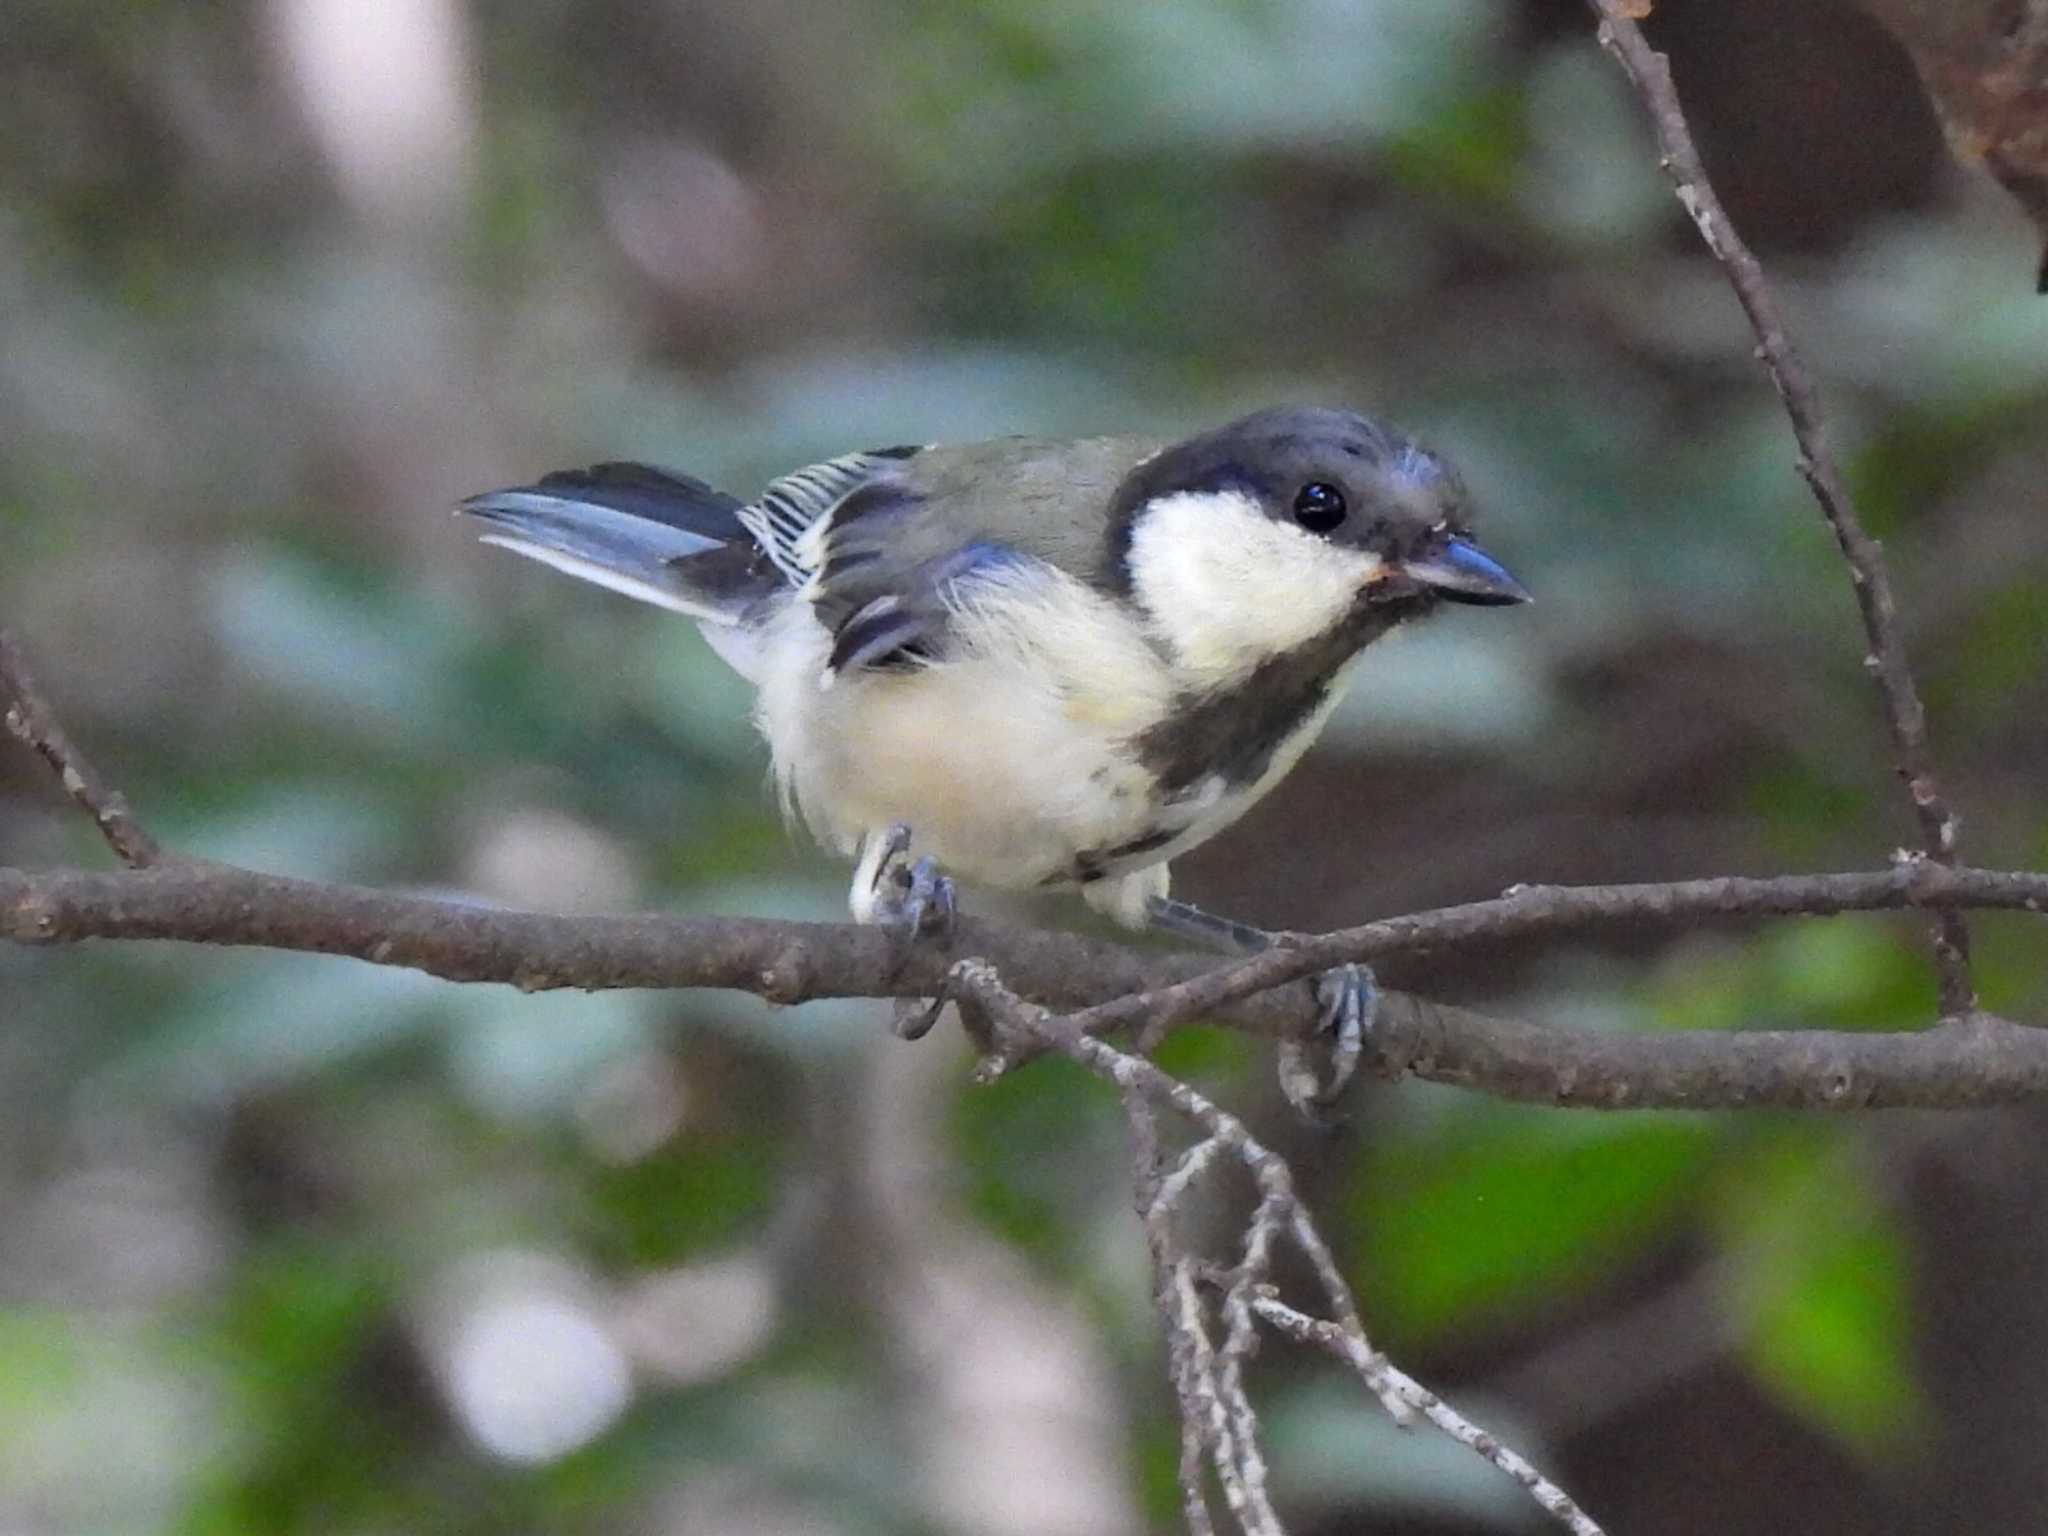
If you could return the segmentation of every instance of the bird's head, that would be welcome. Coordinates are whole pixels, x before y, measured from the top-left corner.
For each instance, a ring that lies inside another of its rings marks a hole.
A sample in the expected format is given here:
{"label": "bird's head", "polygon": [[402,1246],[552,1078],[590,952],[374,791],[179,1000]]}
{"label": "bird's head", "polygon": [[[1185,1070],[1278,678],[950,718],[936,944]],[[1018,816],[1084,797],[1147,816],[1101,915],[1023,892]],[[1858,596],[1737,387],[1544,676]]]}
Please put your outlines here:
{"label": "bird's head", "polygon": [[1172,648],[1199,671],[1226,674],[1350,627],[1361,640],[1447,601],[1490,606],[1524,602],[1530,594],[1472,539],[1464,485],[1443,459],[1354,412],[1289,406],[1263,411],[1161,451],[1136,468],[1119,489],[1112,524],[1120,578]]}

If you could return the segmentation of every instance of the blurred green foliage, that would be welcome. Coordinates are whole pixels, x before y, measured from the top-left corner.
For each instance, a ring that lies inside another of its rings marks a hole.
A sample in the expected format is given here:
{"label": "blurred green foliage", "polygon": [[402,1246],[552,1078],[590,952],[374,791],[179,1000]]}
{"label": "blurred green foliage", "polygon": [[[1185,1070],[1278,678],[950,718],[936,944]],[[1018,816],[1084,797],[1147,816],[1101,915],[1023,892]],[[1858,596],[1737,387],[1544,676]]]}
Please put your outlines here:
{"label": "blurred green foliage", "polygon": [[1675,1224],[1715,1153],[1716,1128],[1696,1118],[1655,1116],[1577,1117],[1482,1105],[1448,1115],[1429,1133],[1369,1151],[1350,1218],[1360,1250],[1356,1258],[1378,1327],[1391,1343],[1415,1344],[1581,1286],[1639,1250],[1650,1236]]}
{"label": "blurred green foliage", "polygon": [[[1570,13],[1500,0],[975,0],[975,4],[386,6],[368,27],[340,0],[189,6],[16,0],[0,44],[0,611],[25,631],[75,730],[176,847],[258,868],[552,907],[834,914],[844,872],[778,823],[742,687],[683,624],[475,548],[442,508],[564,462],[644,455],[745,489],[802,457],[873,443],[1029,431],[1189,428],[1277,398],[1341,399],[1400,419],[1462,464],[1496,543],[1541,600],[1514,623],[1443,626],[1390,647],[1288,789],[1180,875],[1182,890],[1260,920],[1306,927],[1493,893],[1511,882],[1873,864],[1908,832],[1868,695],[1851,601],[1736,312],[1665,193],[1627,92]],[[904,1047],[860,1004],[775,1012],[730,996],[526,997],[330,960],[124,947],[0,954],[0,1525],[49,1532],[902,1531],[1172,1528],[1176,1442],[1111,1095],[1056,1062],[972,1089],[952,1040]],[[1921,1361],[1941,1225],[1911,1193],[1964,1139],[1915,1122],[1559,1115],[1410,1086],[1364,1090],[1343,1134],[1316,1140],[1278,1109],[1261,1046],[1197,1030],[1162,1058],[1288,1144],[1385,1340],[1418,1375],[1451,1361],[1490,1423],[1585,1488],[1662,1486],[1670,1460],[1599,1457],[1581,1435],[1659,1407],[1623,1393],[1564,1411],[1509,1391],[1516,1359],[1593,1339],[1640,1300],[1711,1279],[1714,1315],[1671,1356],[1733,1370],[1747,1415],[1811,1430],[1882,1490],[1950,1428]],[[2045,854],[2048,318],[2004,205],[1958,183],[1910,209],[1834,208],[1853,240],[1819,252],[1801,227],[1753,227],[1823,377],[1855,489],[1893,556],[1973,859],[2038,865]],[[1581,1028],[1917,1027],[1934,999],[1915,920],[1786,925],[1417,964],[1388,981]],[[1439,1441],[1395,1434],[1317,1365],[1275,1348],[1260,1388],[1282,1500],[1331,1529],[1506,1529],[1527,1516],[1515,1492]],[[0,764],[0,862],[98,859],[31,763]],[[2041,1018],[2048,965],[2029,925],[1979,925],[1986,1001]],[[1679,74],[1723,123],[1774,82],[1733,79],[1697,48]],[[1790,21],[1785,58],[1829,75],[1860,57],[1820,20]],[[1881,127],[1815,108],[1771,174]]]}

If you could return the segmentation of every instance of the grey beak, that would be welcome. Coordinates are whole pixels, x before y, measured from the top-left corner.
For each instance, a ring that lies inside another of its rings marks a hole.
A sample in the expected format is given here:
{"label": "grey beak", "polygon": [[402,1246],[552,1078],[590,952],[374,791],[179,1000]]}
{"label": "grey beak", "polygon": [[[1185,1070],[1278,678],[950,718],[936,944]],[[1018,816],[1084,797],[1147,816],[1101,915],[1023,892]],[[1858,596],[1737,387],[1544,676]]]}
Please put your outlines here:
{"label": "grey beak", "polygon": [[1472,542],[1453,537],[1427,556],[1402,562],[1400,569],[1410,578],[1448,600],[1475,605],[1507,605],[1530,601],[1532,595],[1501,565]]}

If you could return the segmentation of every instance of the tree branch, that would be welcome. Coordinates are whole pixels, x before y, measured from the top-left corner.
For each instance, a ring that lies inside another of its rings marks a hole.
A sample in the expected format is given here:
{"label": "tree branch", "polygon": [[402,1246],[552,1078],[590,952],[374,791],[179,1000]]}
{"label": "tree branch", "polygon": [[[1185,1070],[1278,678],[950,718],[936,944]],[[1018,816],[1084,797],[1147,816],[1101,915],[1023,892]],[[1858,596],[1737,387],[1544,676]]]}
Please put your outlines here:
{"label": "tree branch", "polygon": [[156,865],[164,856],[155,839],[134,819],[123,796],[108,786],[66,735],[37,686],[17,639],[6,628],[0,628],[0,695],[10,699],[3,716],[8,730],[40,755],[57,776],[67,794],[90,815],[117,858],[133,868]]}
{"label": "tree branch", "polygon": [[1091,1009],[1078,1020],[1090,1033],[1126,1026],[1160,1029],[1252,994],[1347,963],[1367,962],[1398,953],[1605,928],[1634,931],[1742,916],[1821,916],[1856,910],[1917,907],[1944,912],[1979,907],[2041,912],[2048,901],[2047,876],[1964,869],[1909,856],[1883,872],[1801,875],[1765,878],[1721,877],[1666,883],[1595,886],[1519,886],[1497,899],[1405,915],[1319,936],[1288,935],[1271,950],[1145,995],[1118,998]]}
{"label": "tree branch", "polygon": [[[1709,180],[1687,124],[1665,57],[1653,50],[1628,12],[1648,8],[1615,0],[1588,0],[1600,19],[1599,42],[1617,59],[1649,110],[1661,150],[1660,163],[1735,293],[1758,340],[1757,353],[1785,406],[1799,451],[1798,470],[1808,484],[1849,567],[1868,644],[1865,665],[1877,684],[1897,758],[1929,856],[1944,865],[1957,863],[1957,819],[1939,785],[1927,736],[1926,718],[1900,634],[1896,603],[1881,547],[1865,530],[1836,466],[1816,388],[1789,334],[1760,264],[1729,220]],[[1935,946],[1943,1015],[1958,1018],[1974,1008],[1967,927],[1952,909],[1936,918]]]}
{"label": "tree branch", "polygon": [[[961,919],[952,935],[905,946],[887,931],[853,925],[654,915],[552,915],[295,879],[182,860],[139,872],[0,870],[0,938],[39,944],[151,939],[344,955],[466,982],[495,981],[527,988],[707,987],[744,991],[781,1004],[826,997],[931,996],[961,958],[987,957],[1022,997],[1066,1013],[1090,1032],[1201,1016],[1267,1037],[1302,1038],[1319,1019],[1310,987],[1285,984],[1336,963],[1570,933],[1623,932],[1738,918],[1964,906],[2035,912],[2048,906],[2048,875],[1943,868],[1917,859],[1885,871],[1599,887],[1530,887],[1490,901],[1391,918],[1223,966],[1205,955],[1148,954],[1080,935]],[[1387,991],[1364,1064],[1382,1077],[1411,1075],[1524,1101],[1602,1108],[1978,1106],[2048,1096],[2048,1034],[1978,1014],[1912,1034],[1772,1031],[1626,1035],[1583,1033],[1488,1016]]]}

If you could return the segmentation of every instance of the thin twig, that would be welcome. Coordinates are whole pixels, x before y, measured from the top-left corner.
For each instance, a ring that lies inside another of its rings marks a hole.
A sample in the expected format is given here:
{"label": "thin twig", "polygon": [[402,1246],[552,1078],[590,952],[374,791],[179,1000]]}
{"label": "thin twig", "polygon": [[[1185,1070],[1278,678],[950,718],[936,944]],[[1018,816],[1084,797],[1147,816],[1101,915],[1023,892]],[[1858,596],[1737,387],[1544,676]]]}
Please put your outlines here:
{"label": "thin twig", "polygon": [[1562,1490],[1513,1449],[1463,1417],[1432,1392],[1370,1350],[1361,1337],[1329,1321],[1312,1317],[1267,1294],[1254,1299],[1252,1306],[1261,1318],[1291,1338],[1325,1349],[1350,1365],[1370,1385],[1390,1384],[1416,1414],[1502,1471],[1526,1490],[1539,1505],[1576,1536],[1601,1536],[1600,1527]]}
{"label": "thin twig", "polygon": [[1074,1017],[1089,1034],[1124,1027],[1164,1028],[1260,992],[1319,974],[1335,966],[1382,959],[1391,954],[1450,948],[1484,938],[1491,941],[1610,927],[1641,929],[1736,915],[1815,916],[1882,907],[1922,907],[1939,911],[1975,907],[2041,912],[2048,909],[2048,876],[1992,874],[1908,855],[1886,872],[1852,876],[1725,877],[1664,883],[1599,886],[1516,886],[1499,898],[1381,920],[1317,936],[1283,935],[1280,945],[1164,988],[1113,999]]}
{"label": "thin twig", "polygon": [[1205,1175],[1223,1149],[1216,1137],[1210,1136],[1193,1145],[1160,1180],[1151,1200],[1151,1205],[1170,1214],[1187,1190]]}
{"label": "thin twig", "polygon": [[[1130,1125],[1137,1204],[1154,1267],[1156,1294],[1168,1335],[1169,1362],[1183,1418],[1182,1492],[1191,1523],[1208,1520],[1194,1448],[1205,1451],[1236,1521],[1248,1536],[1277,1536],[1282,1527],[1270,1499],[1257,1415],[1246,1390],[1245,1373],[1259,1345],[1256,1322],[1262,1319],[1292,1335],[1337,1351],[1400,1424],[1424,1418],[1507,1474],[1575,1536],[1600,1536],[1599,1529],[1572,1500],[1517,1453],[1465,1419],[1389,1362],[1368,1340],[1344,1276],[1296,1190],[1287,1162],[1252,1136],[1240,1120],[1147,1059],[1114,1049],[1016,996],[987,961],[969,958],[952,968],[947,991],[981,1008],[997,1032],[1027,1035],[1036,1046],[1067,1056],[1117,1087]],[[1175,1231],[1154,1112],[1163,1108],[1181,1114],[1205,1134],[1196,1147],[1218,1149],[1175,1169],[1212,1168],[1225,1154],[1252,1175],[1261,1195],[1240,1239],[1238,1262],[1219,1277],[1224,1338],[1218,1346],[1194,1279],[1201,1264]],[[1335,1317],[1323,1320],[1279,1303],[1270,1280],[1276,1245],[1290,1239],[1314,1268]]]}
{"label": "thin twig", "polygon": [[[1098,1031],[1129,1023],[1154,1033],[1195,1015],[1271,1037],[1301,1038],[1321,1017],[1310,988],[1282,984],[1344,962],[1535,935],[1770,915],[1823,915],[1854,910],[1980,906],[2039,912],[2048,904],[2048,875],[1953,868],[1912,856],[1887,871],[1598,887],[1520,887],[1493,901],[1408,915],[1285,946],[1228,967],[1202,957],[1146,955],[1071,934],[960,921],[947,939],[904,948],[875,928],[744,919],[550,915],[271,876],[162,855],[57,731],[14,647],[6,650],[5,680],[18,690],[17,726],[83,788],[81,804],[155,866],[121,873],[0,869],[0,937],[29,944],[155,938],[347,955],[461,981],[503,981],[523,988],[728,987],[786,1004],[825,996],[933,996],[963,953],[990,956],[1024,997],[1068,1012],[1068,1026]],[[1521,1100],[1604,1108],[1963,1106],[2048,1097],[2048,1034],[1978,1013],[1914,1035],[1748,1032],[1639,1036],[1562,1031],[1481,1015],[1390,992],[1381,997],[1368,1066],[1384,1078],[1408,1073]]]}
{"label": "thin twig", "polygon": [[1214,1536],[1214,1527],[1202,1486],[1205,1473],[1204,1450],[1200,1428],[1197,1422],[1184,1414],[1181,1423],[1181,1451],[1178,1470],[1183,1496],[1183,1513],[1189,1536]]}
{"label": "thin twig", "polygon": [[[764,919],[636,914],[557,915],[173,860],[142,872],[0,869],[0,938],[36,943],[145,938],[335,954],[418,969],[449,980],[509,982],[526,990],[706,987],[739,989],[782,1004],[828,997],[930,996],[955,961],[979,952],[999,959],[1021,993],[1055,1008],[1073,1009],[1088,1032],[1214,1016],[1266,1035],[1294,1033],[1321,1016],[1307,986],[1229,1012],[1231,1006],[1341,963],[1573,934],[1628,933],[1767,917],[1825,917],[1854,912],[1961,909],[2048,913],[2048,873],[1940,867],[1920,860],[1881,870],[1616,885],[1519,887],[1502,897],[1388,918],[1225,963],[1205,955],[1145,953],[1064,931],[1023,929],[962,917],[948,937],[930,936],[907,949],[877,927]],[[1381,998],[1383,1015],[1400,1013],[1402,994]]]}
{"label": "thin twig", "polygon": [[1166,1180],[1155,1117],[1149,1102],[1138,1091],[1122,1093],[1132,1160],[1134,1203],[1144,1231],[1153,1271],[1155,1303],[1166,1337],[1170,1379],[1174,1388],[1181,1422],[1181,1454],[1178,1469],[1184,1517],[1190,1536],[1214,1536],[1205,1487],[1209,1457],[1229,1461],[1228,1426],[1215,1393],[1205,1319],[1187,1266],[1175,1257],[1170,1218],[1175,1198],[1164,1194]]}
{"label": "thin twig", "polygon": [[7,729],[44,759],[70,798],[86,811],[117,858],[134,869],[157,865],[164,857],[158,842],[136,821],[123,796],[104,780],[66,734],[37,685],[23,651],[12,632],[0,626],[0,702],[5,702],[4,719]]}
{"label": "thin twig", "polygon": [[[1218,1351],[1217,1380],[1219,1395],[1229,1415],[1238,1456],[1238,1474],[1254,1507],[1269,1524],[1278,1525],[1268,1490],[1268,1472],[1259,1439],[1259,1420],[1249,1395],[1244,1373],[1259,1343],[1249,1302],[1252,1286],[1263,1283],[1271,1271],[1273,1240],[1283,1212],[1292,1202],[1291,1179],[1265,1192],[1245,1231],[1241,1261],[1231,1273],[1220,1308],[1226,1334]],[[1242,1158],[1245,1148],[1232,1146]]]}
{"label": "thin twig", "polygon": [[[1757,337],[1757,353],[1785,406],[1799,451],[1798,470],[1809,486],[1849,567],[1868,644],[1865,666],[1876,682],[1897,756],[1897,767],[1908,791],[1929,857],[1945,865],[1956,865],[1958,821],[1937,780],[1922,706],[1900,632],[1896,602],[1880,544],[1866,532],[1838,469],[1813,380],[1790,337],[1762,267],[1732,224],[1713,189],[1689,129],[1664,56],[1653,50],[1621,0],[1588,0],[1600,20],[1599,42],[1618,61],[1649,109],[1659,143],[1662,167],[1731,285]],[[1942,1014],[1959,1019],[1976,1006],[1969,964],[1969,934],[1961,915],[1949,910],[1936,918],[1935,948]]]}

